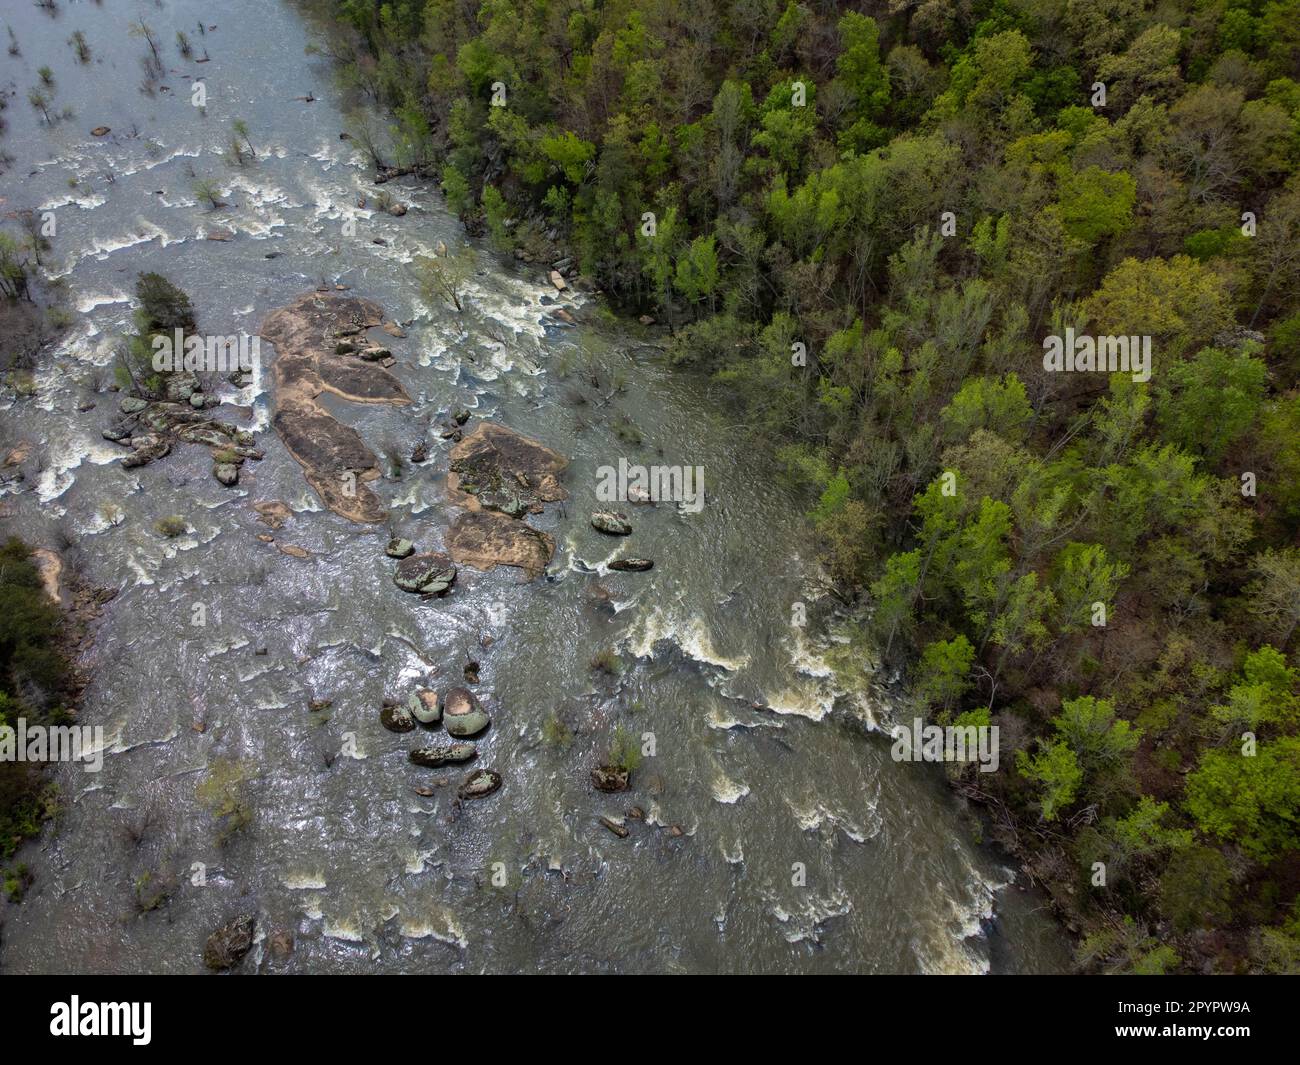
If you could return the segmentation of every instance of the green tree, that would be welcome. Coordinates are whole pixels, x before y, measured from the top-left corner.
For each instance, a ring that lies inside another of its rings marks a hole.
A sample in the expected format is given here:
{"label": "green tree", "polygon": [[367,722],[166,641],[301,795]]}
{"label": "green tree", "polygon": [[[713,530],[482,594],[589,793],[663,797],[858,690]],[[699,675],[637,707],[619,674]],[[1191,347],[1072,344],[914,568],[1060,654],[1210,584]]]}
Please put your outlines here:
{"label": "green tree", "polygon": [[1195,771],[1187,779],[1185,806],[1203,832],[1225,842],[1235,842],[1248,855],[1264,863],[1300,844],[1300,738],[1286,737],[1260,744],[1254,756],[1246,756],[1231,748],[1205,750]]}
{"label": "green tree", "polygon": [[925,647],[916,668],[916,680],[913,686],[914,694],[928,705],[940,707],[944,712],[949,712],[971,686],[970,674],[974,658],[974,649],[965,636],[959,634],[951,640],[935,640]]}

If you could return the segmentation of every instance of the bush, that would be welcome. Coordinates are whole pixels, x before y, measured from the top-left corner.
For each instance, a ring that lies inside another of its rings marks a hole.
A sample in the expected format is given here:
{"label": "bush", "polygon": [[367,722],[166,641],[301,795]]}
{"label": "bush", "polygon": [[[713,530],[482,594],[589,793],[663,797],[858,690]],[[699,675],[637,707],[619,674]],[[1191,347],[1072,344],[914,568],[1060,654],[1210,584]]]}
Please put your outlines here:
{"label": "bush", "polygon": [[611,649],[605,649],[594,655],[590,661],[590,668],[594,671],[615,677],[622,673],[622,662],[618,655]]}
{"label": "bush", "polygon": [[178,537],[185,533],[188,528],[188,522],[181,515],[171,515],[158,519],[154,524],[154,529],[160,535],[167,538],[173,538]]}
{"label": "bush", "polygon": [[635,737],[621,726],[617,726],[611,737],[604,764],[620,768],[630,773],[636,770],[641,763],[642,756],[639,744]]}

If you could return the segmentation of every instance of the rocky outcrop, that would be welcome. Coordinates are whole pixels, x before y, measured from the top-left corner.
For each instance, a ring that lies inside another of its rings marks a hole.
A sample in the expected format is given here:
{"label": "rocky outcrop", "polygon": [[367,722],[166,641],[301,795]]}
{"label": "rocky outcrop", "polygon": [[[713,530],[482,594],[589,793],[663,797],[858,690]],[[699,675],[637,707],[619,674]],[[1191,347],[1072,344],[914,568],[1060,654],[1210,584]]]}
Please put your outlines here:
{"label": "rocky outcrop", "polygon": [[523,569],[530,579],[539,576],[554,555],[555,543],[552,537],[522,521],[495,511],[465,511],[456,517],[446,536],[446,547],[455,561],[483,570],[490,570],[499,564]]}
{"label": "rocky outcrop", "polygon": [[258,519],[273,529],[278,530],[286,523],[293,514],[287,504],[279,500],[258,501],[253,504],[253,509],[258,513]]}
{"label": "rocky outcrop", "polygon": [[[541,512],[545,504],[568,498],[558,479],[569,462],[563,455],[511,429],[484,421],[452,446],[447,484],[449,501],[466,509],[453,522],[446,538],[447,549],[455,561],[486,571],[502,564],[523,569],[530,579],[540,575],[554,554],[554,539],[523,521],[524,514]],[[457,410],[452,417],[452,429],[468,420],[469,412]]]}
{"label": "rocky outcrop", "polygon": [[[492,422],[481,422],[451,449],[447,491],[452,502],[471,510],[487,509],[508,512],[502,504],[514,501],[523,506],[517,513],[540,508],[540,504],[564,500],[568,495],[558,481],[569,461],[559,453],[520,433]],[[463,424],[457,411],[456,424]]]}
{"label": "rocky outcrop", "polygon": [[310,292],[267,316],[259,334],[277,348],[273,369],[276,391],[272,424],[292,456],[302,467],[307,481],[329,509],[356,522],[382,521],[387,514],[383,505],[367,484],[382,475],[376,457],[354,429],[341,424],[316,401],[326,391],[353,402],[407,404],[411,400],[399,381],[382,366],[341,348],[354,347],[353,337],[364,343],[365,330],[383,324],[383,310],[372,301],[342,293]]}
{"label": "rocky outcrop", "polygon": [[152,400],[134,396],[124,397],[120,403],[118,417],[102,431],[103,438],[131,447],[131,452],[119,461],[124,468],[141,467],[170,453],[174,444],[184,443],[208,447],[214,457],[214,474],[221,483],[232,486],[238,482],[239,467],[246,459],[260,460],[263,456],[252,433],[208,416],[206,403],[197,408],[189,401],[194,391],[185,392],[194,383],[175,380],[188,375],[169,375],[165,388],[171,399]]}

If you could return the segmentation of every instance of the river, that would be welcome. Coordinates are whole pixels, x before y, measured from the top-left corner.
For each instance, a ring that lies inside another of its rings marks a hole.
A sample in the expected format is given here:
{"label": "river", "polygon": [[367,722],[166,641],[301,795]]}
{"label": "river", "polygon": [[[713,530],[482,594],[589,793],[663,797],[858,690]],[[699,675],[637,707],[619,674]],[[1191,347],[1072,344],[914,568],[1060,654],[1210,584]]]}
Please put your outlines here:
{"label": "river", "polygon": [[[258,915],[257,940],[243,969],[282,972],[1054,972],[1068,967],[1068,947],[1039,897],[1014,885],[1015,870],[986,845],[934,766],[892,762],[882,723],[911,716],[899,695],[849,658],[800,510],[705,381],[663,365],[659,335],[603,314],[598,298],[555,293],[541,267],[505,262],[481,245],[464,312],[422,300],[413,260],[470,243],[435,189],[405,179],[387,186],[410,210],[400,219],[374,210],[373,174],[344,131],[346,100],[296,8],[271,0],[63,3],[56,16],[24,3],[5,11],[22,54],[0,57],[10,87],[4,208],[52,211],[57,224],[47,268],[65,281],[74,326],[38,368],[36,396],[3,404],[8,439],[36,441],[40,463],[7,497],[6,531],[49,545],[60,527],[76,541],[74,561],[95,584],[119,588],[96,632],[81,723],[104,726],[108,748],[102,772],[56,766],[63,806],[55,823],[19,853],[37,879],[22,905],[4,904],[3,971],[196,972],[207,933],[242,911]],[[426,427],[462,404],[568,455],[568,503],[529,519],[558,543],[546,575],[527,583],[516,569],[462,570],[450,596],[425,602],[394,588],[385,527],[354,524],[325,509],[269,426],[271,379],[265,368],[219,412],[256,432],[267,457],[246,467],[238,488],[219,485],[203,447],[184,447],[140,470],[120,467],[121,448],[100,437],[121,397],[106,390],[115,342],[130,325],[134,279],[158,270],[191,295],[203,333],[254,333],[265,314],[324,282],[376,301],[407,333],[390,342],[411,406],[327,404],[378,452],[428,441],[430,458],[374,483],[397,533],[437,550],[453,516],[444,498],[448,443]],[[456,772],[420,769],[407,761],[415,739],[380,726],[381,701],[456,683],[467,655],[480,663],[479,695],[494,719],[477,762],[503,775],[500,792],[456,808]],[[629,509],[634,535],[616,542],[589,527],[599,468],[619,461],[703,466],[706,501],[697,514],[667,504]],[[654,745],[623,794],[599,794],[587,779],[616,726]],[[224,841],[201,782],[227,778],[246,824]],[[155,28],[168,71],[152,95],[140,91],[146,42],[128,32],[138,16]],[[48,127],[25,97],[43,63],[53,68],[55,108],[72,114]],[[245,120],[257,158],[241,168],[225,159],[233,119]],[[213,212],[195,199],[194,176],[216,180],[229,206]],[[283,499],[294,514],[272,533],[251,505]],[[587,360],[624,390],[578,393]],[[650,573],[608,572],[617,552],[654,558]],[[592,671],[592,656],[612,649],[623,663],[617,678]],[[160,537],[153,522],[177,513],[190,524],[181,538]],[[66,40],[83,31],[93,56],[81,65]],[[567,328],[546,313],[558,302],[585,324]],[[178,55],[176,30],[188,33],[200,64]],[[190,104],[194,76],[206,82],[206,112]],[[626,839],[601,826],[600,816],[625,819]],[[204,239],[215,226],[234,231],[229,241]]]}

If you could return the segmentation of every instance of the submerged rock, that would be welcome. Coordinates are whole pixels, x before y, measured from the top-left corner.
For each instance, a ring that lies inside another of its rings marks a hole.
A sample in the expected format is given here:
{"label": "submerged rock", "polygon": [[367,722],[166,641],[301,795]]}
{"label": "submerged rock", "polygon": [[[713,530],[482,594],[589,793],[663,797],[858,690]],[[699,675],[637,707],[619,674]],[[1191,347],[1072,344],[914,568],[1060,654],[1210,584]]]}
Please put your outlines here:
{"label": "submerged rock", "polygon": [[220,971],[228,970],[239,964],[252,946],[255,924],[255,915],[245,914],[234,919],[211,934],[206,941],[203,952],[203,962],[209,969]]}
{"label": "submerged rock", "polygon": [[258,519],[273,529],[279,530],[293,513],[285,502],[277,500],[254,502],[253,509],[258,513]]}
{"label": "submerged rock", "polygon": [[622,824],[607,816],[600,816],[599,821],[605,828],[620,839],[624,839],[628,837],[629,833],[629,829]]}
{"label": "submerged rock", "polygon": [[483,710],[474,694],[465,688],[453,688],[444,698],[443,713],[444,726],[449,735],[460,737],[468,737],[478,734],[488,727],[490,719],[487,713]]}
{"label": "submerged rock", "polygon": [[399,562],[393,578],[395,584],[404,591],[421,594],[439,594],[446,591],[455,579],[457,571],[447,556],[437,553],[411,554]]}
{"label": "submerged rock", "polygon": [[592,770],[590,775],[593,786],[598,790],[604,792],[616,792],[624,790],[628,787],[630,776],[628,769],[618,766],[607,765],[598,767]]}
{"label": "submerged rock", "polygon": [[415,549],[413,544],[409,539],[394,538],[389,540],[385,550],[386,555],[393,558],[400,559],[406,558],[413,554]]}
{"label": "submerged rock", "polygon": [[615,560],[609,563],[609,569],[621,572],[643,572],[652,569],[654,564],[652,560],[637,558]]}
{"label": "submerged rock", "polygon": [[400,704],[388,703],[383,706],[380,715],[381,724],[390,731],[397,733],[404,733],[412,731],[415,727],[415,720],[411,712],[407,707]]}
{"label": "submerged rock", "polygon": [[591,516],[591,523],[592,527],[608,535],[626,536],[631,534],[632,527],[626,516],[619,512],[605,511],[596,511]]}
{"label": "submerged rock", "polygon": [[493,793],[501,787],[502,779],[499,774],[490,769],[480,769],[471,774],[462,784],[458,790],[457,794],[460,799],[466,800],[484,797]]}
{"label": "submerged rock", "polygon": [[419,689],[408,698],[408,708],[416,720],[427,725],[434,724],[441,720],[442,712],[437,693],[428,689]]}
{"label": "submerged rock", "polygon": [[477,747],[474,743],[462,742],[456,743],[430,745],[412,750],[409,755],[410,762],[423,767],[435,768],[450,764],[458,764],[473,760],[477,755]]}

